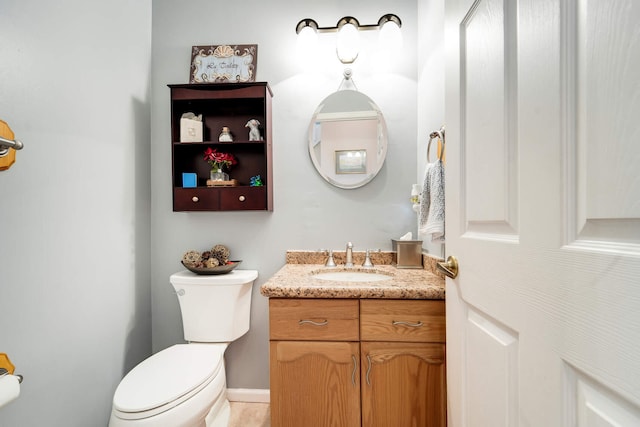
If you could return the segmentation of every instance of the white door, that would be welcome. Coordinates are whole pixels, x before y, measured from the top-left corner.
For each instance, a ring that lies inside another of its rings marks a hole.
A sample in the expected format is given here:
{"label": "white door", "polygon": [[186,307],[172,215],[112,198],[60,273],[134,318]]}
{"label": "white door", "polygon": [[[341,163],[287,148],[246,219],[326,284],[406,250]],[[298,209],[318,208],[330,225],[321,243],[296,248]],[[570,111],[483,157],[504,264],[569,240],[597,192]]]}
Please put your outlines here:
{"label": "white door", "polygon": [[446,254],[457,256],[461,271],[456,279],[447,279],[447,342],[449,426],[464,427],[640,426],[640,0],[446,0],[446,237]]}

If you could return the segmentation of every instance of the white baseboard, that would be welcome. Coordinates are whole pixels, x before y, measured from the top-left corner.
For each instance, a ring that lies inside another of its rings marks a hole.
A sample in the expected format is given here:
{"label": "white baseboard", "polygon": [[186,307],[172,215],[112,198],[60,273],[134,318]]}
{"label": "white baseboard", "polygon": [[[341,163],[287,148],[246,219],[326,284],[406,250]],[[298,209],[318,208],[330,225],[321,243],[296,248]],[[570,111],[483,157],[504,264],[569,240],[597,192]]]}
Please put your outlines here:
{"label": "white baseboard", "polygon": [[227,389],[227,397],[229,401],[240,402],[265,403],[270,403],[270,389],[243,389],[237,388],[235,389]]}

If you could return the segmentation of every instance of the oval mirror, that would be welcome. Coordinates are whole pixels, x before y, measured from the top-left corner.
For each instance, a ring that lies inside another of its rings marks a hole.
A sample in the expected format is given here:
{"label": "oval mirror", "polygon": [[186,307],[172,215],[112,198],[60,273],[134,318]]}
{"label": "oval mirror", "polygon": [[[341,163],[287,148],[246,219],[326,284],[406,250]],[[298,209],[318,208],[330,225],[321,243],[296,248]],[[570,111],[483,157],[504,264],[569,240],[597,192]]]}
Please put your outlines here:
{"label": "oval mirror", "polygon": [[355,90],[341,90],[330,95],[321,102],[313,116],[308,131],[309,154],[318,173],[329,183],[339,188],[350,189],[361,187],[371,181],[382,168],[386,156],[387,146],[387,129],[382,113],[376,104],[367,96]]}

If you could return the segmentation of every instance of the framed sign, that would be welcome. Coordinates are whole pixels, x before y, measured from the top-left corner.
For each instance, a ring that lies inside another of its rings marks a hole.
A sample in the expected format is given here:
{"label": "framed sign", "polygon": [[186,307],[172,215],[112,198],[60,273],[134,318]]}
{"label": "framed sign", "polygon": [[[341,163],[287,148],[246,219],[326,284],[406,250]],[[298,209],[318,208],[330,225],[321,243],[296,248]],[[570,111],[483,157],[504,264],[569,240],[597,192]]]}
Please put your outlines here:
{"label": "framed sign", "polygon": [[192,46],[191,61],[189,83],[224,83],[247,82],[254,82],[257,68],[257,45],[214,45],[210,46]]}
{"label": "framed sign", "polygon": [[335,151],[335,174],[362,174],[366,173],[366,150],[363,149],[359,150],[339,150]]}

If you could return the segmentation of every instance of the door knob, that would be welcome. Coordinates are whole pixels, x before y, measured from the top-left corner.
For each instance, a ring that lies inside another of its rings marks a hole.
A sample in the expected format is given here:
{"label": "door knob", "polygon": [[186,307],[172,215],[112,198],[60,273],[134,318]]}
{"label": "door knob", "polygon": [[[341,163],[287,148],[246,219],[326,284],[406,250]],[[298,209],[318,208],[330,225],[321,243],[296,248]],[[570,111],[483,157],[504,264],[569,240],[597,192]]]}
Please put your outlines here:
{"label": "door knob", "polygon": [[458,264],[457,259],[453,256],[449,256],[445,262],[437,262],[437,269],[445,275],[450,278],[455,279],[458,274]]}

